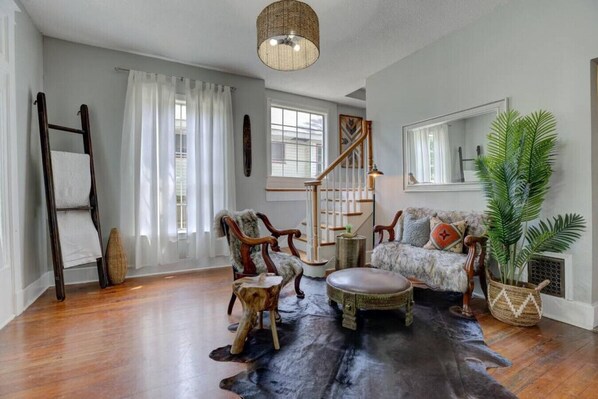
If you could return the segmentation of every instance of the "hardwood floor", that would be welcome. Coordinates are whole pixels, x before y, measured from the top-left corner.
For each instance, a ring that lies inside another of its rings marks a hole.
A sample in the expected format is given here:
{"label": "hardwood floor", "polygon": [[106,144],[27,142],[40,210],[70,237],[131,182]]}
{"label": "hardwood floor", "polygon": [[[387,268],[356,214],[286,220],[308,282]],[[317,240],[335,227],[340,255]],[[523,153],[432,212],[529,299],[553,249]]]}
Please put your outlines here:
{"label": "hardwood floor", "polygon": [[[217,388],[219,381],[247,368],[242,364],[213,361],[207,356],[212,349],[231,343],[235,335],[227,331],[227,326],[240,318],[241,307],[237,302],[232,317],[225,314],[231,291],[231,274],[229,269],[216,269],[191,273],[130,279],[122,285],[100,290],[96,283],[67,287],[67,300],[61,304],[55,301],[53,290],[48,290],[24,313],[0,331],[0,398],[233,398],[237,396]],[[514,362],[512,367],[489,371],[495,378],[522,398],[598,398],[598,334],[546,319],[535,328],[515,328],[497,321],[487,314],[482,300],[475,299],[474,307],[489,346]],[[281,295],[293,295],[291,287],[287,287]]]}

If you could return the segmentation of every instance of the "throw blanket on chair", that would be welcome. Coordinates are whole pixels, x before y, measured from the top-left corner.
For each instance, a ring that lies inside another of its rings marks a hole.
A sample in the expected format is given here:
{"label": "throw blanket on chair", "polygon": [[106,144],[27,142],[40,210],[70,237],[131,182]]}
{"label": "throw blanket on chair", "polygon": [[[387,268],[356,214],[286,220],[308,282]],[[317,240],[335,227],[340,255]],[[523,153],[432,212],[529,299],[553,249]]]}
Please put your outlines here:
{"label": "throw blanket on chair", "polygon": [[[246,209],[246,210],[235,212],[227,210],[222,210],[216,215],[213,226],[213,230],[218,237],[224,237],[226,234],[222,222],[222,218],[227,216],[234,220],[244,235],[253,238],[260,238],[259,222],[259,218],[254,210]],[[270,250],[269,254],[277,270],[278,275],[283,276],[283,286],[289,282],[296,276],[302,273],[303,269],[303,265],[300,259],[290,255]],[[230,252],[230,259],[234,269],[240,273],[244,273],[244,268],[241,257],[241,241],[233,234],[229,232],[228,237]],[[268,272],[264,259],[261,253],[261,245],[251,247],[251,258],[256,267],[257,274]]]}

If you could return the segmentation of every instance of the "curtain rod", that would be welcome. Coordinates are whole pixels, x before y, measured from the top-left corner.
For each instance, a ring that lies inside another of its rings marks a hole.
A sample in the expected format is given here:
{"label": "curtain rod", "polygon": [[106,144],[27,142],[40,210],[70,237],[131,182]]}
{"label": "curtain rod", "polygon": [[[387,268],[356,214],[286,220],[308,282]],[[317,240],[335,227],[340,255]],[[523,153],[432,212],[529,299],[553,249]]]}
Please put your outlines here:
{"label": "curtain rod", "polygon": [[[118,72],[127,72],[131,71],[131,69],[119,67],[115,67],[114,70]],[[171,76],[181,80],[183,80],[187,79],[186,77],[170,75],[166,75],[169,76]],[[231,91],[235,91],[237,90],[236,87],[231,86],[227,85],[221,85],[230,87]]]}

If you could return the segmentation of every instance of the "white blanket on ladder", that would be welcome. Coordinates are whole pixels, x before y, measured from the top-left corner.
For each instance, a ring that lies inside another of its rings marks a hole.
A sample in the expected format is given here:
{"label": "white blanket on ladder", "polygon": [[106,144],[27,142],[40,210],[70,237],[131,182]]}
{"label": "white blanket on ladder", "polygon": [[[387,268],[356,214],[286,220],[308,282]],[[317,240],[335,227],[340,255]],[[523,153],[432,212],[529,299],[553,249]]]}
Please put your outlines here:
{"label": "white blanket on ladder", "polygon": [[[68,208],[88,206],[91,187],[90,158],[88,154],[53,151],[51,152],[56,208]],[[97,230],[94,225],[89,211],[67,211],[57,213],[58,228],[64,268],[95,262],[97,258],[103,257]]]}

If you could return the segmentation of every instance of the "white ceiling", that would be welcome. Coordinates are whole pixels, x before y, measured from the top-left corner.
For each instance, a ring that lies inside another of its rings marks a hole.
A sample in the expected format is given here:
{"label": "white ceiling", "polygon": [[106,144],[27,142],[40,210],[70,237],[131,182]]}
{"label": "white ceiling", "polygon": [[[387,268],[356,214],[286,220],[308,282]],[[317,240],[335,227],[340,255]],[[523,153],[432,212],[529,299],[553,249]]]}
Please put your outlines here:
{"label": "white ceiling", "polygon": [[256,53],[256,17],[271,0],[21,0],[24,6],[41,32],[46,36],[102,47],[149,55],[264,79],[266,87],[363,107],[365,102],[344,97],[365,85],[365,78],[448,34],[465,26],[510,0],[305,0],[318,14],[320,23],[321,57],[316,63],[305,70],[293,72],[280,72],[269,69],[258,60]]}

